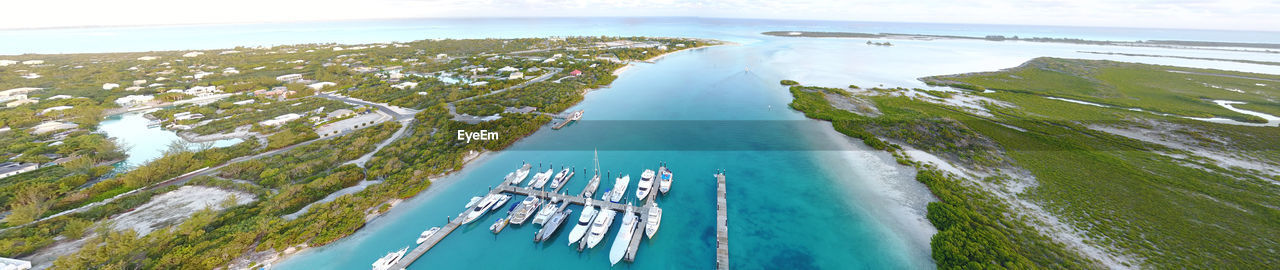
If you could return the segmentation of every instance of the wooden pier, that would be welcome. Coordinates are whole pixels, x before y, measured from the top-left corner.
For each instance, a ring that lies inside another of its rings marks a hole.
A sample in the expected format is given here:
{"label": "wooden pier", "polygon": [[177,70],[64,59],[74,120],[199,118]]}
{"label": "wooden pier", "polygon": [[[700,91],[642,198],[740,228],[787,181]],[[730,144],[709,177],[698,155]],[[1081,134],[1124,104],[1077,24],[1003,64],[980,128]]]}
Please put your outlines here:
{"label": "wooden pier", "polygon": [[560,129],[572,122],[580,120],[584,111],[580,110],[570,114],[570,115],[566,120],[556,124],[552,127],[555,131],[556,130]]}
{"label": "wooden pier", "polygon": [[726,182],[724,172],[714,174],[718,184],[717,194],[717,216],[716,220],[717,242],[716,259],[717,265],[717,269],[724,270],[729,269],[728,235],[727,218]]}
{"label": "wooden pier", "polygon": [[405,269],[417,259],[441,241],[445,237],[461,225],[462,221],[462,216],[465,212],[459,214],[459,218],[453,218],[449,220],[447,224],[425,241],[409,252],[400,260],[389,269]]}

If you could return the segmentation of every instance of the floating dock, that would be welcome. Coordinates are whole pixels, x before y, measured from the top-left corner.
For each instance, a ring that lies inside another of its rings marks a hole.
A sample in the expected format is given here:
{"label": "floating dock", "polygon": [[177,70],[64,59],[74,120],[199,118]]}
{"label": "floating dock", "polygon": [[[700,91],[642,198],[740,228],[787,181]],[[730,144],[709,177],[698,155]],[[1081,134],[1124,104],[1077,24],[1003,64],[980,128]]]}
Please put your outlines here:
{"label": "floating dock", "polygon": [[716,258],[717,264],[717,269],[724,270],[729,269],[728,235],[727,220],[727,208],[725,176],[723,172],[715,174],[718,186],[717,193],[717,216],[716,220],[717,242]]}

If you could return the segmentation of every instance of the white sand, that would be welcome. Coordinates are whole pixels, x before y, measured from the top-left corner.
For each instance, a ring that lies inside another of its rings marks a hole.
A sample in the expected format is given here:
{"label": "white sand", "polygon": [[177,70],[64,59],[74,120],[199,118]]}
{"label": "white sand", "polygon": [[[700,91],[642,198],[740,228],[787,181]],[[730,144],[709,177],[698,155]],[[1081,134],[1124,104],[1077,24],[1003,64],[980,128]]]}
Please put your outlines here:
{"label": "white sand", "polygon": [[236,205],[245,204],[254,200],[254,194],[237,191],[229,191],[217,188],[201,186],[184,186],[173,191],[155,196],[148,202],[138,207],[134,210],[115,217],[110,220],[114,229],[119,230],[132,229],[140,235],[145,235],[156,229],[178,224],[194,213],[207,207],[216,211],[222,209],[222,202],[232,195],[236,196]]}

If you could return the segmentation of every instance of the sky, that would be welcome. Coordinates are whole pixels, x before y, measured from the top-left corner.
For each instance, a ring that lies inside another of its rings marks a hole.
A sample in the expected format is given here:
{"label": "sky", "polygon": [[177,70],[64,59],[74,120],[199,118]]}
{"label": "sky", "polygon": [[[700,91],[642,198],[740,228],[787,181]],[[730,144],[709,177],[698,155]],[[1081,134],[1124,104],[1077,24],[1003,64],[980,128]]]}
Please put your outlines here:
{"label": "sky", "polygon": [[15,0],[0,4],[0,29],[97,26],[280,22],[396,18],[506,17],[642,17],[659,16],[907,22],[1086,26],[1277,31],[1280,27],[1280,0],[843,0],[660,0],[642,1],[620,0],[226,0],[204,1],[140,0]]}

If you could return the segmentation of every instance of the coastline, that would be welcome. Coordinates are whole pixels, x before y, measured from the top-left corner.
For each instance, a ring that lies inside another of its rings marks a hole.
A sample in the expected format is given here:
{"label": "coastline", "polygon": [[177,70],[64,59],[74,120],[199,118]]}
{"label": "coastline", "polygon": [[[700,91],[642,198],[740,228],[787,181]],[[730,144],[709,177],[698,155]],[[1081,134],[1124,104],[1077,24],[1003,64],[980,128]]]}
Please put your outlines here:
{"label": "coastline", "polygon": [[[458,175],[475,163],[489,160],[494,154],[502,152],[502,150],[492,151],[486,150],[470,154],[464,158],[459,170],[428,176],[429,186],[422,191],[407,199],[394,198],[384,202],[393,205],[386,211],[367,215],[363,226],[355,231],[364,230],[368,225],[396,210],[400,203],[416,200],[428,200],[437,196],[447,187],[458,182],[459,177],[450,177]],[[287,260],[306,251],[320,246],[312,246],[301,245],[292,247],[287,250],[273,252],[274,256],[270,256],[268,260],[259,262],[249,261],[256,264],[270,266]],[[737,44],[732,42],[716,41],[723,43],[714,45],[682,49],[665,53],[648,60],[655,60],[673,53],[687,51],[693,49],[732,44]],[[629,68],[633,64],[629,63],[611,72],[616,76]],[[580,91],[584,97],[588,93],[600,88],[591,88]],[[535,132],[519,138],[513,144],[537,133]],[[576,106],[585,101],[585,99],[569,106]],[[346,239],[352,235],[348,235],[340,239]],[[238,266],[233,263],[232,267]]]}
{"label": "coastline", "polygon": [[[696,40],[707,42],[718,42],[719,44],[688,48],[671,51],[638,61],[652,64],[668,56],[676,53],[689,51],[697,49],[704,49],[718,46],[737,45],[741,44],[734,42],[709,39],[698,39]],[[630,69],[636,61],[629,61],[623,66],[615,70],[610,74],[617,76]]]}

